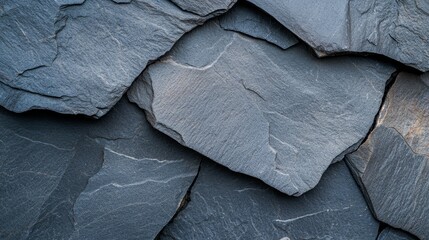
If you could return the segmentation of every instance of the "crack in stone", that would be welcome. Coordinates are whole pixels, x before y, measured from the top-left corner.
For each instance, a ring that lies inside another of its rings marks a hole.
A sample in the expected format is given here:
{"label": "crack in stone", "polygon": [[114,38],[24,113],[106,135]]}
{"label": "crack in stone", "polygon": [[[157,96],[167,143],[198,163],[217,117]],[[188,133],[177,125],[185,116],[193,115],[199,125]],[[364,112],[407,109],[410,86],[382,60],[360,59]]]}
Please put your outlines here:
{"label": "crack in stone", "polygon": [[312,213],[307,214],[297,217],[283,220],[281,219],[276,219],[273,221],[281,223],[285,223],[285,224],[293,222],[297,220],[303,219],[305,218],[315,216],[324,213],[334,212],[343,211],[351,208],[353,206],[350,206],[339,209],[327,209]]}

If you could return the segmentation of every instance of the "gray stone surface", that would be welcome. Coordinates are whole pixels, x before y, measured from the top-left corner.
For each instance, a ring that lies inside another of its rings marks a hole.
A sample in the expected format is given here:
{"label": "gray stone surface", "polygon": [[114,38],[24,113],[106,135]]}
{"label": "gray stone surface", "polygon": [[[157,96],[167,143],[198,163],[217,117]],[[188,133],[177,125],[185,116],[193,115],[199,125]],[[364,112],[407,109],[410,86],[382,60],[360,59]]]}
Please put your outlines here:
{"label": "gray stone surface", "polygon": [[0,239],[123,239],[125,235],[131,238],[147,239],[153,238],[173,216],[198,171],[200,156],[186,149],[168,137],[151,128],[141,110],[126,100],[121,100],[110,113],[97,121],[80,117],[64,116],[46,112],[33,112],[22,114],[11,113],[4,109],[0,110]]}
{"label": "gray stone surface", "polygon": [[392,227],[388,227],[384,229],[383,230],[379,235],[377,239],[378,240],[418,240],[415,237],[405,232],[398,229],[390,228]]}
{"label": "gray stone surface", "polygon": [[250,4],[245,2],[241,2],[236,5],[219,19],[220,26],[226,30],[236,31],[256,38],[263,39],[280,47],[286,49],[298,43],[298,39],[288,30],[276,20],[272,17]]}
{"label": "gray stone surface", "polygon": [[366,0],[338,0],[330,1],[308,0],[299,1],[283,0],[248,0],[271,15],[315,49],[321,55],[352,52],[381,54],[423,71],[429,71],[429,39],[427,35],[429,28],[429,6],[428,1],[414,1],[410,0],[400,1]]}
{"label": "gray stone surface", "polygon": [[[5,0],[0,3],[0,104],[10,110],[17,112],[22,112],[31,109],[46,109],[69,114],[82,114],[99,117],[105,114],[121,97],[126,90],[149,62],[155,60],[169,50],[182,35],[216,14],[210,14],[204,17],[184,11],[168,0],[147,1],[141,0],[116,1],[98,0],[66,0],[44,1],[22,0],[23,1]],[[221,11],[231,6],[234,1],[225,0],[217,2],[210,2],[208,9]]]}
{"label": "gray stone surface", "polygon": [[[146,111],[148,119],[153,126],[181,143],[234,170],[256,177],[283,192],[292,195],[300,195],[314,187],[331,162],[342,159],[345,153],[354,150],[370,129],[380,105],[386,81],[394,69],[387,65],[371,59],[356,57],[341,57],[318,60],[301,45],[283,50],[269,43],[220,28],[217,21],[213,20],[185,35],[164,58],[148,67],[134,84],[128,93],[129,98]],[[195,52],[196,48],[207,50]]]}
{"label": "gray stone surface", "polygon": [[161,239],[280,239],[284,240],[311,239],[322,239],[367,240],[376,239],[378,231],[378,222],[373,218],[359,189],[344,162],[333,164],[326,172],[318,186],[311,191],[297,198],[288,196],[277,191],[257,180],[228,170],[222,166],[203,160],[200,172],[192,189],[189,203],[161,233]]}
{"label": "gray stone surface", "polygon": [[198,15],[202,16],[206,16],[210,14],[218,14],[224,12],[230,8],[231,8],[234,3],[238,1],[236,0],[201,0],[197,1],[191,0],[171,0],[171,2],[175,3],[178,7],[185,11],[191,12]]}
{"label": "gray stone surface", "polygon": [[382,108],[375,128],[371,133],[365,143],[355,152],[347,156],[347,160],[363,190],[377,218],[393,227],[402,229],[411,233],[422,239],[429,239],[429,180],[428,164],[429,160],[429,124],[429,87],[428,74],[420,76],[407,73],[400,73],[388,94]]}

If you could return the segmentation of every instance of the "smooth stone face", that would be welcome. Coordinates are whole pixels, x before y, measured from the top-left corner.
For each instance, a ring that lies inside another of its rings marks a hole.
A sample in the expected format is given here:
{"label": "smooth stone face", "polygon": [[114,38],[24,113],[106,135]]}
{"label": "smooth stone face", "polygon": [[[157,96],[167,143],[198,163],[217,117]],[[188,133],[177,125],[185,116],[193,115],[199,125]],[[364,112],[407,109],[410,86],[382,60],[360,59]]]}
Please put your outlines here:
{"label": "smooth stone face", "polygon": [[[199,165],[199,156],[181,146],[166,136],[151,128],[141,110],[125,100],[121,100],[110,113],[97,121],[80,117],[63,116],[47,112],[33,112],[22,114],[15,114],[1,108],[0,113],[0,239],[68,239],[72,237],[80,239],[122,239],[126,235],[142,239],[156,236],[174,215],[185,194],[197,173]],[[130,222],[139,226],[128,224],[126,229],[123,224]],[[121,226],[121,230],[116,229]]]}
{"label": "smooth stone face", "polygon": [[[68,114],[82,114],[98,117],[102,116],[119,100],[126,90],[149,62],[158,58],[168,51],[183,34],[213,16],[210,14],[205,17],[183,11],[168,0],[150,1],[139,0],[129,1],[85,0],[75,1],[39,1],[25,0],[21,1],[5,0],[0,3],[0,74],[0,104],[9,110],[21,112],[31,109],[45,109]],[[233,1],[225,0],[223,4],[211,4],[211,9],[224,11],[226,3],[230,3],[227,7],[231,6]]]}
{"label": "smooth stone face", "polygon": [[343,162],[333,164],[324,175],[319,185],[311,191],[297,198],[288,196],[277,191],[257,180],[231,171],[221,166],[211,162],[203,161],[200,172],[191,191],[190,200],[188,204],[161,233],[161,239],[294,239],[377,239],[378,222],[373,218],[363,197],[346,166]]}
{"label": "smooth stone face", "polygon": [[400,228],[413,234],[422,239],[426,239],[429,235],[429,207],[429,173],[428,169],[429,155],[428,149],[429,129],[429,87],[426,75],[419,76],[407,73],[401,73],[390,90],[380,113],[375,130],[370,134],[366,142],[354,153],[347,156],[347,160],[371,205],[376,216],[380,220],[396,228]]}
{"label": "smooth stone face", "polygon": [[423,24],[429,22],[429,3],[425,1],[415,1],[347,0],[324,1],[314,0],[293,1],[289,0],[248,0],[271,15],[300,38],[305,41],[316,50],[320,56],[332,54],[353,52],[381,54],[422,71],[429,71],[429,39],[426,35],[429,31],[429,24]]}
{"label": "smooth stone face", "polygon": [[388,227],[384,229],[383,230],[379,235],[377,239],[378,240],[418,240],[415,237],[405,232],[398,229],[390,228],[392,227]]}
{"label": "smooth stone face", "polygon": [[297,38],[288,30],[276,20],[267,14],[250,4],[245,2],[241,2],[236,5],[219,19],[220,25],[223,29],[227,30],[236,31],[256,38],[263,39],[284,49],[286,49],[293,45],[297,44],[298,42]]}
{"label": "smooth stone face", "polygon": [[[341,57],[320,60],[314,57],[301,45],[284,50],[266,42],[221,29],[216,21],[212,21],[184,36],[164,58],[148,67],[135,83],[128,94],[129,98],[146,111],[149,120],[153,126],[184,145],[189,147],[233,170],[259,178],[271,186],[290,195],[300,195],[314,187],[328,166],[334,161],[342,159],[345,153],[352,151],[368,132],[380,105],[385,83],[394,69],[388,65],[369,59],[354,57]],[[194,51],[195,48],[207,49],[207,51]],[[215,43],[210,39],[219,39]]]}

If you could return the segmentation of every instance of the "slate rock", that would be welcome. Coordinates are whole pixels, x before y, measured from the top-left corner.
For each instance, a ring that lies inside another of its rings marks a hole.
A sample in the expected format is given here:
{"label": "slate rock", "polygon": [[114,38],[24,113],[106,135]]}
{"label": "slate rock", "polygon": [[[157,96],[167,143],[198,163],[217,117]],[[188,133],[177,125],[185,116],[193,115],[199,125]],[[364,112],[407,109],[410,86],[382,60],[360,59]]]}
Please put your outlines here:
{"label": "slate rock", "polygon": [[[81,239],[124,239],[124,234],[131,237],[144,238],[154,237],[172,218],[198,171],[199,163],[199,156],[181,146],[171,139],[155,130],[148,124],[142,111],[125,99],[119,102],[110,113],[97,121],[75,116],[67,116],[46,112],[31,112],[23,114],[11,113],[4,109],[0,110],[0,239],[69,239],[73,237]],[[138,228],[129,224],[127,229],[113,220],[138,224]],[[88,194],[98,188],[97,192],[92,195]],[[116,229],[121,226],[121,231]]]}
{"label": "slate rock", "polygon": [[388,94],[382,108],[375,127],[363,145],[355,152],[347,156],[347,161],[363,190],[377,218],[393,227],[402,229],[411,233],[422,239],[428,239],[429,235],[429,183],[429,172],[428,168],[429,156],[428,148],[429,132],[429,83],[427,74],[420,76],[407,73],[400,73]]}
{"label": "slate rock", "polygon": [[361,0],[362,1],[348,0],[322,1],[312,0],[296,1],[272,0],[248,0],[271,15],[300,38],[309,44],[321,56],[349,52],[381,54],[422,71],[429,71],[429,39],[427,35],[429,31],[429,25],[424,23],[429,22],[429,3],[425,1],[413,1],[409,0],[403,1]]}
{"label": "slate rock", "polygon": [[[387,65],[371,59],[356,57],[342,57],[319,60],[299,44],[284,51],[272,44],[220,28],[218,22],[214,20],[184,36],[164,58],[148,67],[136,81],[128,93],[129,99],[145,110],[149,121],[155,128],[163,132],[182,144],[193,149],[235,171],[247,174],[258,178],[281,191],[290,195],[300,195],[314,187],[318,182],[323,173],[332,162],[343,159],[344,154],[354,150],[370,129],[380,105],[385,85],[394,69]],[[207,49],[206,51],[195,51],[196,48]],[[210,39],[218,39],[215,43]]]}
{"label": "slate rock", "polygon": [[[45,109],[68,114],[82,114],[98,117],[102,116],[119,100],[126,90],[149,62],[158,58],[168,51],[183,34],[216,14],[210,14],[204,17],[183,11],[168,0],[152,1],[136,0],[132,1],[78,0],[37,1],[27,0],[23,1],[5,0],[0,3],[0,85],[0,104],[9,110],[21,112],[33,109]],[[222,11],[233,4],[233,0],[210,3],[210,9]]]}
{"label": "slate rock", "polygon": [[418,240],[415,237],[405,232],[398,229],[390,228],[392,227],[388,227],[384,229],[383,230],[379,235],[377,239],[378,240]]}
{"label": "slate rock", "polygon": [[269,187],[258,180],[231,171],[217,164],[203,160],[200,172],[191,191],[190,200],[186,206],[162,232],[160,239],[285,239],[376,239],[378,230],[378,223],[372,216],[365,201],[344,162],[333,164],[324,175],[319,185],[311,191],[297,198],[285,195]]}
{"label": "slate rock", "polygon": [[182,199],[188,190],[184,185],[190,186],[198,170],[198,165],[191,161],[182,160],[162,160],[147,158],[138,159],[134,157],[125,155],[106,148],[103,167],[96,175],[91,178],[85,190],[81,193],[74,206],[75,220],[75,231],[70,239],[123,239],[124,235],[128,239],[154,239],[163,226],[172,218],[180,203],[177,199]]}
{"label": "slate rock", "polygon": [[298,39],[288,30],[282,25],[269,15],[250,4],[245,2],[241,2],[236,5],[219,19],[220,26],[226,30],[236,31],[256,38],[263,39],[284,49],[286,49],[298,43]]}
{"label": "slate rock", "polygon": [[208,16],[206,15],[220,13],[224,12],[233,6],[237,1],[238,0],[202,0],[198,1],[188,0],[171,0],[171,2],[175,3],[178,7],[185,11],[194,13],[195,14],[202,16]]}

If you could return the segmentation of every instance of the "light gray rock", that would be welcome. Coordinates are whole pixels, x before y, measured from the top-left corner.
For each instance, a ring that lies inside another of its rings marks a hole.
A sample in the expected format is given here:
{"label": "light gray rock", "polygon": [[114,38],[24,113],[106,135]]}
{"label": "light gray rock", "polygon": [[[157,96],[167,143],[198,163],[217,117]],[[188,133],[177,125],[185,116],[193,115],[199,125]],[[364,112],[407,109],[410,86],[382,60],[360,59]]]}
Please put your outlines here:
{"label": "light gray rock", "polygon": [[[320,60],[313,56],[300,44],[285,51],[267,42],[244,36],[234,32],[222,30],[215,19],[184,36],[164,58],[148,67],[134,84],[128,94],[129,98],[146,111],[149,122],[156,128],[183,144],[235,171],[244,173],[258,178],[281,191],[291,195],[300,195],[314,187],[331,162],[342,159],[344,154],[354,150],[370,129],[380,105],[385,85],[394,69],[387,65],[374,60],[357,57],[340,57]],[[195,49],[206,49],[206,51],[195,51]]]}
{"label": "light gray rock", "polygon": [[344,162],[334,164],[329,168],[316,188],[298,198],[285,195],[271,188],[257,180],[231,171],[221,166],[211,162],[203,161],[200,172],[191,191],[190,200],[188,204],[161,233],[161,239],[280,239],[284,240],[289,239],[348,239],[364,240],[376,239],[378,230],[378,223],[372,216],[358,187],[354,181]]}
{"label": "light gray rock", "polygon": [[400,73],[388,94],[382,108],[375,127],[364,144],[355,152],[347,156],[347,160],[373,209],[375,214],[378,219],[396,228],[400,228],[413,234],[422,239],[429,239],[429,184],[429,170],[428,166],[429,160],[428,144],[429,140],[429,87],[428,74],[420,76],[407,73]]}
{"label": "light gray rock", "polygon": [[256,38],[263,39],[280,47],[286,49],[298,43],[298,39],[288,30],[276,20],[267,14],[250,4],[245,2],[241,2],[236,5],[219,19],[220,25],[223,29],[228,30],[236,31]]}
{"label": "light gray rock", "polygon": [[403,231],[389,227],[388,227],[384,229],[383,230],[379,235],[377,239],[378,240],[418,240],[415,237]]}
{"label": "light gray rock", "polygon": [[[21,1],[5,0],[0,3],[0,104],[10,110],[20,112],[32,109],[45,109],[68,114],[82,114],[98,117],[102,116],[119,100],[126,90],[149,62],[158,58],[168,51],[182,35],[216,14],[210,14],[204,17],[183,11],[168,0],[150,1],[141,0],[125,1],[89,0]],[[232,6],[233,0],[225,0],[221,2],[212,2],[209,7],[217,14]]]}
{"label": "light gray rock", "polygon": [[[153,238],[172,218],[198,171],[200,157],[154,129],[148,124],[142,111],[126,100],[121,100],[110,113],[97,121],[80,117],[66,116],[45,112],[33,112],[22,114],[11,113],[4,109],[0,110],[0,239],[68,239],[72,237],[82,239],[110,239]],[[138,226],[129,224],[125,228],[124,223],[138,224]]]}
{"label": "light gray rock", "polygon": [[422,71],[429,71],[429,39],[427,35],[429,28],[429,6],[428,1],[414,1],[410,0],[400,1],[366,0],[339,0],[329,1],[307,0],[300,1],[282,0],[248,0],[271,15],[300,38],[313,47],[320,56],[341,53],[347,53],[352,52],[381,54],[391,58]]}

